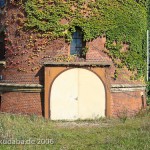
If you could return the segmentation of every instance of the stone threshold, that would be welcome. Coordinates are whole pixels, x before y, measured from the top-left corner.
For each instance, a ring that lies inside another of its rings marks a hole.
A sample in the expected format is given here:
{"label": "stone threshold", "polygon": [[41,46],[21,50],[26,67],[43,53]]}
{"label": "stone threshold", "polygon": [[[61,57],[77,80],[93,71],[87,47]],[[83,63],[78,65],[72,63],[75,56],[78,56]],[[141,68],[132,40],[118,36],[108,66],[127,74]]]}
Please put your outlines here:
{"label": "stone threshold", "polygon": [[146,90],[146,85],[144,84],[111,84],[111,92],[127,92],[138,91],[142,91]]}
{"label": "stone threshold", "polygon": [[42,92],[43,90],[43,85],[37,84],[21,84],[7,83],[0,83],[0,90],[1,94],[3,92]]}

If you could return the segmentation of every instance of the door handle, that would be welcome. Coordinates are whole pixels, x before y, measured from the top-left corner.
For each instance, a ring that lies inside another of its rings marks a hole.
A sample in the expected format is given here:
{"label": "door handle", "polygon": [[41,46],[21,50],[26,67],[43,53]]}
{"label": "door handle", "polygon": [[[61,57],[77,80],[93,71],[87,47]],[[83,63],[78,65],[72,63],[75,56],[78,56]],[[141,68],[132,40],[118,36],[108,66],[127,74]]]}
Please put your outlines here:
{"label": "door handle", "polygon": [[76,100],[78,100],[78,97],[75,97],[77,98],[73,98]]}

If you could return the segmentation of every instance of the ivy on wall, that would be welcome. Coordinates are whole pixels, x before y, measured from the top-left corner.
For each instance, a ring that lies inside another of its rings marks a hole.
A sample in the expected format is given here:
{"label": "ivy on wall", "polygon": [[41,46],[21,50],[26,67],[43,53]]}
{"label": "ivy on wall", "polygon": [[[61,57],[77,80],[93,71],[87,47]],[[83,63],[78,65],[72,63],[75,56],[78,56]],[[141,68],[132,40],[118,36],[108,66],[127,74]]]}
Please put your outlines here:
{"label": "ivy on wall", "polygon": [[[107,51],[108,54],[112,59],[117,67],[127,66],[129,70],[137,71],[137,77],[144,76],[146,67],[146,41],[147,19],[147,15],[146,0],[31,0],[27,0],[24,6],[27,17],[24,26],[26,30],[31,30],[36,33],[40,33],[44,36],[50,40],[60,37],[64,37],[69,43],[71,40],[71,36],[74,31],[76,26],[80,27],[84,34],[84,40],[89,41],[94,39],[102,35],[106,35],[107,41],[106,46],[109,51]],[[129,45],[128,51],[124,52],[120,51],[124,43]],[[115,62],[120,59],[122,63]]]}

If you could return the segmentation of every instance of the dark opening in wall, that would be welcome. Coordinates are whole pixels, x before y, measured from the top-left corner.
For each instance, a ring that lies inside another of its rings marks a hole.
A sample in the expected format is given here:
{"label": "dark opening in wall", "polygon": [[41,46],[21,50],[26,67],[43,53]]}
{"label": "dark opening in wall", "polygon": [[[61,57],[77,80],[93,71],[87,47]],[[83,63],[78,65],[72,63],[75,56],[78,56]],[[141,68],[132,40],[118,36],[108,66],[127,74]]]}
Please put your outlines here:
{"label": "dark opening in wall", "polygon": [[0,35],[0,60],[4,60],[5,56],[5,39],[4,41],[5,37],[4,32],[1,32]]}

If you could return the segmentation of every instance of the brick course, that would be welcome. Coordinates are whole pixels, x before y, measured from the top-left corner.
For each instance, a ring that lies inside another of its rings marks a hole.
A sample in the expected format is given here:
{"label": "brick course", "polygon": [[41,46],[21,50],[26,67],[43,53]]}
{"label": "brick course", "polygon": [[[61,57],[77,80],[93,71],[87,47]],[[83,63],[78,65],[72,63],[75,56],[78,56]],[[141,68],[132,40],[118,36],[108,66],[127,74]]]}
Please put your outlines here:
{"label": "brick course", "polygon": [[[111,99],[112,97],[111,109],[112,107],[112,116],[116,116],[116,117],[125,113],[127,116],[131,116],[136,114],[138,111],[144,107],[146,107],[146,98],[143,94],[144,98],[143,96],[144,100],[143,98],[144,101],[142,103],[142,97],[141,92],[143,91],[136,91],[132,92],[124,92],[114,93],[110,94],[112,95]],[[141,104],[144,102],[144,105]],[[144,94],[144,91],[143,92]]]}
{"label": "brick course", "polygon": [[35,114],[41,116],[42,116],[44,112],[43,108],[44,106],[43,93],[30,93],[14,92],[6,92],[8,93],[3,93],[1,96],[1,112],[17,113],[28,114],[28,115]]}

